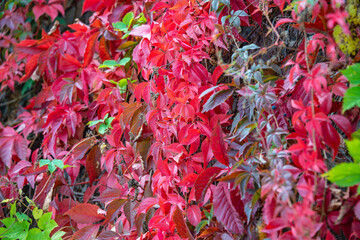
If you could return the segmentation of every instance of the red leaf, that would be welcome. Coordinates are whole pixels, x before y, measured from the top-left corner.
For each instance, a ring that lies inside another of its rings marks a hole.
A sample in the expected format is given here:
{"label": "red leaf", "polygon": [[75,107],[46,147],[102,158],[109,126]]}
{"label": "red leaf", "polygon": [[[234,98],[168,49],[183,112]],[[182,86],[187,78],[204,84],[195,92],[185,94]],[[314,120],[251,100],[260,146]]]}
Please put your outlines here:
{"label": "red leaf", "polygon": [[180,237],[184,238],[188,238],[193,239],[192,234],[191,236],[190,232],[185,223],[182,212],[178,207],[177,205],[174,212],[173,211],[172,219],[175,224],[176,228],[177,231]]}
{"label": "red leaf", "polygon": [[244,227],[239,215],[232,203],[230,195],[230,193],[227,187],[227,183],[221,182],[216,188],[214,194],[214,213],[217,219],[223,223],[228,230],[237,234],[243,234],[244,230]]}
{"label": "red leaf", "polygon": [[3,163],[9,168],[11,167],[12,159],[12,153],[14,142],[14,138],[6,137],[2,138],[0,138],[0,157]]}
{"label": "red leaf", "polygon": [[100,240],[106,240],[111,239],[111,240],[115,239],[119,239],[121,238],[119,234],[113,231],[107,230],[109,231],[105,231],[99,234],[99,236],[97,238]]}
{"label": "red leaf", "polygon": [[164,2],[157,2],[150,11],[151,12],[159,10],[159,9],[168,8],[171,6]]}
{"label": "red leaf", "polygon": [[149,39],[150,41],[151,35],[151,30],[150,25],[146,24],[147,25],[142,25],[133,29],[130,33],[130,35],[135,36],[137,36]]}
{"label": "red leaf", "polygon": [[117,199],[113,201],[108,205],[107,210],[105,221],[105,222],[101,224],[105,224],[113,220],[118,216],[122,206],[128,200],[126,199]]}
{"label": "red leaf", "polygon": [[101,209],[97,206],[92,204],[87,203],[83,203],[77,205],[66,212],[65,215],[70,215],[71,219],[78,223],[83,224],[91,224],[99,221],[105,218],[106,217],[102,214],[98,214],[98,211]]}
{"label": "red leaf", "polygon": [[14,144],[14,148],[15,152],[20,159],[23,160],[27,160],[28,144],[25,138],[24,138],[20,135],[18,135],[15,139]]}
{"label": "red leaf", "polygon": [[106,44],[106,41],[105,37],[103,37],[100,39],[99,46],[99,55],[102,61],[103,61],[111,59],[111,57],[109,53],[108,48]]}
{"label": "red leaf", "polygon": [[33,165],[29,162],[24,160],[20,161],[13,167],[13,168],[9,170],[9,173],[8,173],[11,178],[15,177],[22,173],[26,169]]}
{"label": "red leaf", "polygon": [[36,20],[45,13],[45,9],[42,7],[40,6],[42,5],[37,5],[35,6],[34,6],[32,10],[34,14],[35,20]]}
{"label": "red leaf", "polygon": [[203,108],[202,112],[206,112],[212,109],[213,109],[226,101],[233,93],[233,89],[223,89],[211,95],[209,99],[207,101],[203,106]]}
{"label": "red leaf", "polygon": [[274,232],[280,231],[281,230],[286,227],[287,227],[287,224],[286,224],[284,219],[280,218],[273,218],[269,223],[263,230],[262,228],[262,232],[270,234]]}
{"label": "red leaf", "polygon": [[121,198],[126,191],[126,189],[124,188],[118,189],[120,188],[114,188],[110,189],[108,188],[104,190],[101,195],[94,199],[95,201],[99,201],[105,204],[107,202],[111,201],[115,199]]}
{"label": "red leaf", "polygon": [[194,184],[198,176],[198,175],[194,173],[191,173],[187,175],[176,185],[182,186],[191,187],[193,187]]}
{"label": "red leaf", "polygon": [[93,182],[93,181],[98,178],[101,172],[100,163],[101,155],[101,151],[97,144],[95,145],[90,151],[88,155],[87,155],[85,167],[89,177],[90,183],[91,186]]}
{"label": "red leaf", "polygon": [[279,20],[275,26],[275,28],[279,27],[281,25],[287,23],[294,23],[294,20],[292,19],[285,18],[280,20]]}
{"label": "red leaf", "polygon": [[335,114],[337,115],[333,115],[329,116],[331,120],[333,120],[340,129],[345,133],[348,138],[351,138],[351,135],[353,131],[352,128],[350,121],[345,117],[341,115]]}
{"label": "red leaf", "polygon": [[97,11],[98,7],[104,3],[100,0],[85,0],[83,4],[82,14],[87,11]]}
{"label": "red leaf", "polygon": [[86,46],[86,48],[84,56],[84,61],[82,66],[85,68],[86,67],[90,64],[93,58],[93,57],[95,50],[95,45],[97,38],[99,34],[99,32],[95,32],[90,36]]}
{"label": "red leaf", "polygon": [[60,4],[56,4],[56,3],[54,4],[41,4],[34,6],[33,11],[35,18],[35,20],[39,20],[37,19],[44,14],[46,14],[50,16],[52,21],[54,21],[58,14],[58,10],[63,16],[64,14],[64,10],[62,5]]}
{"label": "red leaf", "polygon": [[201,211],[199,207],[200,206],[194,205],[190,206],[189,206],[187,210],[187,217],[189,221],[193,226],[197,226],[200,223],[201,219]]}
{"label": "red leaf", "polygon": [[[185,132],[187,133],[186,137],[182,138],[183,136],[179,136],[179,139],[181,144],[185,145],[189,145],[193,143],[193,142],[197,140],[196,139],[200,138],[200,130],[196,129],[190,129]],[[181,137],[181,140],[180,138]]]}
{"label": "red leaf", "polygon": [[138,215],[140,213],[146,213],[150,208],[154,206],[154,205],[159,203],[159,200],[156,198],[146,198],[142,200],[138,208],[138,213],[137,211]]}
{"label": "red leaf", "polygon": [[37,55],[33,55],[27,62],[25,68],[25,73],[21,78],[19,81],[19,82],[23,82],[29,79],[32,75],[36,69],[38,65],[38,61],[40,54],[35,54]]}
{"label": "red leaf", "polygon": [[222,169],[218,167],[210,167],[201,172],[199,176],[197,178],[195,184],[195,197],[197,201],[200,201],[203,197],[207,189],[214,180],[216,176]]}
{"label": "red leaf", "polygon": [[217,81],[219,78],[223,73],[229,66],[230,65],[220,65],[216,67],[212,75],[212,80],[214,85],[218,84],[217,83]]}
{"label": "red leaf", "polygon": [[332,233],[328,230],[327,231],[327,232],[325,240],[336,240],[336,239]]}
{"label": "red leaf", "polygon": [[360,201],[358,201],[355,206],[354,208],[354,212],[357,219],[360,220]]}
{"label": "red leaf", "polygon": [[81,65],[79,61],[73,56],[66,53],[65,52],[64,56],[60,57],[59,64],[59,68],[64,71],[68,72],[72,71],[76,71]]}
{"label": "red leaf", "polygon": [[226,153],[225,143],[224,142],[222,130],[220,124],[217,124],[212,132],[211,139],[210,137],[210,142],[211,148],[213,152],[216,159],[221,163],[227,166],[229,165],[229,160]]}
{"label": "red leaf", "polygon": [[93,240],[95,239],[99,229],[100,225],[90,225],[92,226],[88,226],[81,229],[76,232],[75,233],[71,238],[73,240]]}
{"label": "red leaf", "polygon": [[160,172],[163,176],[170,176],[171,174],[170,170],[168,166],[167,160],[166,158],[163,162],[163,160],[159,159],[157,162],[157,167]]}
{"label": "red leaf", "polygon": [[125,213],[126,218],[130,224],[130,226],[134,226],[135,222],[135,220],[136,212],[134,211],[135,205],[135,203],[131,201],[127,201],[124,205],[123,209],[124,215]]}
{"label": "red leaf", "polygon": [[86,139],[88,140],[84,140],[79,144],[77,146],[72,152],[73,156],[73,159],[76,160],[82,159],[90,148],[93,141],[92,139]]}
{"label": "red leaf", "polygon": [[339,147],[340,143],[340,138],[338,133],[331,124],[332,123],[327,122],[323,122],[322,126],[322,130],[323,138],[324,142],[334,150],[333,156],[333,160],[334,159],[338,152]]}

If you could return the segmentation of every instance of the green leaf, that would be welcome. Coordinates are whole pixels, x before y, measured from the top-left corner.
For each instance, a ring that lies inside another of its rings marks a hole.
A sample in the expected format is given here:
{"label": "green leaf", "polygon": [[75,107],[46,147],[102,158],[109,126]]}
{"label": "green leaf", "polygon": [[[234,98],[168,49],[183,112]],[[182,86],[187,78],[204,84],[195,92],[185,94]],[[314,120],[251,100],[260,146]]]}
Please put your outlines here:
{"label": "green leaf", "polygon": [[0,221],[8,228],[15,223],[16,219],[14,218],[6,218]]}
{"label": "green leaf", "polygon": [[[108,117],[109,116],[108,112],[104,117],[104,119],[100,119],[95,121],[91,121],[88,123],[90,127],[91,126],[95,125],[99,123],[104,123]],[[112,80],[109,81],[115,84],[116,84],[118,83]]]}
{"label": "green leaf", "polygon": [[51,219],[49,223],[50,224],[47,224],[45,229],[44,232],[47,233],[48,237],[52,231],[57,227],[58,227],[58,224],[55,222],[56,221]]}
{"label": "green leaf", "polygon": [[119,31],[127,32],[128,30],[127,24],[123,22],[115,22],[117,23],[113,23],[113,26],[114,30]]}
{"label": "green leaf", "polygon": [[124,66],[132,59],[130,57],[126,57],[122,59],[121,59],[119,63],[120,66]]}
{"label": "green leaf", "polygon": [[102,119],[101,120],[91,121],[88,122],[89,127],[90,126],[93,126],[99,123],[101,123],[105,120]]}
{"label": "green leaf", "polygon": [[108,126],[107,125],[103,123],[103,124],[100,125],[99,128],[98,132],[101,134],[106,134],[104,133],[108,130]]}
{"label": "green leaf", "polygon": [[121,79],[118,84],[118,86],[123,88],[124,86],[126,88],[128,84],[128,79],[126,78],[122,79]]}
{"label": "green leaf", "polygon": [[329,180],[334,183],[341,187],[348,187],[353,186],[359,183],[360,183],[360,165],[355,163],[342,163],[337,165],[333,168],[327,173],[326,173],[322,175],[328,177],[328,181]]}
{"label": "green leaf", "polygon": [[25,198],[27,201],[29,205],[34,206],[35,206],[35,205],[34,201],[29,198],[26,196],[25,197]]}
{"label": "green leaf", "polygon": [[66,232],[62,231],[57,231],[56,234],[55,232],[51,238],[51,240],[62,240],[62,236],[66,234]]}
{"label": "green leaf", "polygon": [[7,231],[2,234],[1,237],[6,237],[12,239],[25,239],[27,235],[29,229],[30,223],[29,223],[25,221],[23,222],[16,222],[7,229]]}
{"label": "green leaf", "polygon": [[132,12],[128,12],[123,18],[123,23],[124,23],[128,26],[126,27],[130,27],[131,24],[134,18],[134,13]]}
{"label": "green leaf", "polygon": [[122,37],[121,39],[124,39],[128,37],[130,33],[131,32],[126,32]]}
{"label": "green leaf", "polygon": [[343,104],[343,111],[350,109],[355,106],[360,106],[360,86],[355,86],[357,87],[352,87],[350,88],[345,92]]}
{"label": "green leaf", "polygon": [[52,160],[46,159],[41,159],[39,162],[40,167],[45,166],[43,165],[47,165],[48,167],[49,172],[52,173],[56,170],[57,167],[63,170],[65,167],[63,161],[59,159],[55,159],[51,161]]}
{"label": "green leaf", "polygon": [[121,66],[114,60],[106,60],[97,68],[113,68],[119,66]]}
{"label": "green leaf", "polygon": [[16,213],[16,201],[12,204],[11,205],[10,212],[10,216],[14,216]]}
{"label": "green leaf", "polygon": [[2,236],[2,232],[3,234],[7,229],[8,228],[0,227],[0,237]]}
{"label": "green leaf", "polygon": [[105,123],[108,127],[112,127],[111,126],[112,121],[116,118],[114,117],[109,117],[111,118],[107,118],[105,121]]}
{"label": "green leaf", "polygon": [[2,201],[1,202],[1,203],[5,203],[13,201],[13,198],[9,199],[5,199]]}
{"label": "green leaf", "polygon": [[48,212],[48,213],[43,214],[41,218],[40,218],[38,222],[38,226],[40,229],[50,233],[52,230],[58,226],[56,222],[55,221],[51,219],[52,212]]}
{"label": "green leaf", "polygon": [[61,169],[64,169],[64,164],[62,160],[58,159],[55,159],[52,161],[55,166]]}
{"label": "green leaf", "polygon": [[126,77],[125,79],[121,79],[117,85],[119,86],[120,92],[121,93],[125,93],[127,89],[128,81],[128,80]]}
{"label": "green leaf", "polygon": [[34,240],[47,239],[46,236],[47,235],[38,228],[32,228],[28,233],[28,235],[26,239],[27,240]]}
{"label": "green leaf", "polygon": [[29,80],[25,82],[24,87],[23,85],[21,93],[24,95],[27,91],[31,89],[31,88],[34,83],[35,82],[31,79],[29,79]]}
{"label": "green leaf", "polygon": [[359,85],[360,83],[360,63],[357,63],[357,64],[350,66],[346,69],[341,71],[345,77],[349,80],[350,83],[354,85]]}
{"label": "green leaf", "polygon": [[196,226],[195,230],[197,235],[199,233],[201,229],[207,225],[207,220],[203,220]]}
{"label": "green leaf", "polygon": [[206,211],[205,209],[204,212],[204,213],[206,217],[210,220],[212,219],[211,213]]}
{"label": "green leaf", "polygon": [[76,167],[74,166],[68,165],[64,165],[63,169],[65,169],[71,167]]}
{"label": "green leaf", "polygon": [[63,17],[57,16],[59,17],[56,17],[54,21],[58,21],[61,25],[65,25],[66,27],[67,23],[66,25],[66,21]]}
{"label": "green leaf", "polygon": [[39,162],[39,166],[42,167],[42,166],[50,164],[52,162],[48,159],[40,159]]}
{"label": "green leaf", "polygon": [[49,165],[48,163],[48,169],[51,174],[56,170],[56,167],[52,161]]}
{"label": "green leaf", "polygon": [[36,219],[37,220],[41,218],[43,214],[43,210],[42,209],[34,208],[33,213],[32,211],[34,219]]}
{"label": "green leaf", "polygon": [[52,213],[50,212],[43,214],[40,218],[38,222],[38,226],[41,230],[45,230],[46,229],[46,225],[50,223]]}
{"label": "green leaf", "polygon": [[18,212],[16,212],[16,216],[19,222],[27,221],[31,222],[31,220],[26,214]]}
{"label": "green leaf", "polygon": [[137,18],[136,22],[140,24],[143,24],[147,22],[147,20],[144,15],[143,13],[140,13]]}
{"label": "green leaf", "polygon": [[352,138],[352,140],[345,140],[346,144],[347,147],[349,152],[353,159],[354,159],[355,163],[360,163],[360,139],[358,138]]}

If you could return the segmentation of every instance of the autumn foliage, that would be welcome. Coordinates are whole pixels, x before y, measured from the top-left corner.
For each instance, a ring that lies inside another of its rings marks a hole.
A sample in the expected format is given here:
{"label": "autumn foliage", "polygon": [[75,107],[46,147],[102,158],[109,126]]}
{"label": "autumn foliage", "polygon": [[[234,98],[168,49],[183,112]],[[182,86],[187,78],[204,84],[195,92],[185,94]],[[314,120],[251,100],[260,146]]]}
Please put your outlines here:
{"label": "autumn foliage", "polygon": [[[360,53],[360,2],[356,0],[298,0],[226,0],[156,0],[150,1],[83,0],[82,14],[89,14],[88,25],[78,20],[70,24],[64,23],[71,1],[55,0],[10,0],[5,3],[0,14],[0,90],[0,109],[2,113],[0,127],[0,182],[1,218],[5,219],[0,226],[0,238],[45,239],[45,234],[53,239],[323,239],[360,239],[360,199],[357,186],[360,182],[360,135],[357,131],[359,123],[360,87]],[[25,220],[34,223],[21,230],[22,238],[9,234]],[[43,216],[48,216],[47,223],[54,225],[51,229],[42,223]],[[30,231],[32,225],[40,230]]]}

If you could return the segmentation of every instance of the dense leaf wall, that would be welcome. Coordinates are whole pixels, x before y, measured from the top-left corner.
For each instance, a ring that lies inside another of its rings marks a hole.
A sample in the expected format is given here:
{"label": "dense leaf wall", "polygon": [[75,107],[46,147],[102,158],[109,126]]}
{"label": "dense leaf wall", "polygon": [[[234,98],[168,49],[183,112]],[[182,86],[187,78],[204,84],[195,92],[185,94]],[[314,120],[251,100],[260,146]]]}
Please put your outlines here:
{"label": "dense leaf wall", "polygon": [[205,1],[185,0],[126,1],[84,0],[82,8],[83,19],[90,15],[88,25],[78,20],[68,24],[70,10],[77,2],[57,0],[11,0],[6,2],[0,15],[0,37],[1,57],[0,74],[2,122],[0,126],[0,197],[2,201],[0,237],[26,239],[36,238],[67,239],[269,239],[356,239],[360,237],[360,220],[358,190],[360,166],[357,149],[360,139],[357,129],[359,118],[359,60],[360,4],[358,0],[342,1],[302,1],[222,0]]}

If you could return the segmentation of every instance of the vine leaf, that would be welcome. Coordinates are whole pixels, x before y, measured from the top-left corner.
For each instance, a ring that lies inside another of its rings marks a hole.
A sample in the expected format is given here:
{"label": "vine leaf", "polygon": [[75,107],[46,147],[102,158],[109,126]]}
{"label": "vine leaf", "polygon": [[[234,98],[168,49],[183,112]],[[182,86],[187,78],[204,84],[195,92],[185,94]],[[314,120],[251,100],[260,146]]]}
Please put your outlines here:
{"label": "vine leaf", "polygon": [[175,224],[176,228],[177,231],[180,237],[184,238],[193,239],[192,235],[191,235],[189,230],[184,220],[182,212],[178,207],[177,205],[175,209],[175,210],[172,216],[172,219]]}
{"label": "vine leaf", "polygon": [[195,197],[197,201],[201,201],[204,196],[207,189],[214,180],[216,176],[222,169],[218,167],[210,167],[201,172],[199,176],[197,178],[195,184]]}
{"label": "vine leaf", "polygon": [[216,218],[224,224],[228,230],[238,234],[243,234],[244,230],[244,227],[239,215],[232,203],[230,193],[227,187],[227,183],[221,182],[216,188],[214,194],[214,211]]}
{"label": "vine leaf", "polygon": [[90,183],[91,186],[94,181],[94,180],[98,178],[101,172],[100,167],[101,151],[97,144],[96,144],[90,151],[88,155],[87,155],[85,167],[89,177]]}
{"label": "vine leaf", "polygon": [[210,145],[216,159],[221,163],[227,166],[229,166],[229,160],[226,153],[225,142],[224,144],[223,133],[220,124],[217,124],[212,132],[212,134],[210,140]]}
{"label": "vine leaf", "polygon": [[194,205],[187,207],[187,217],[189,221],[193,226],[197,226],[200,223],[201,219],[201,211],[199,207],[200,206]]}
{"label": "vine leaf", "polygon": [[96,236],[98,232],[100,225],[92,225],[85,227],[79,230],[72,236],[71,240],[84,240],[95,239]]}
{"label": "vine leaf", "polygon": [[203,108],[202,112],[206,112],[213,109],[223,103],[232,95],[234,90],[232,89],[224,89],[217,92],[210,96],[210,97],[204,105]]}
{"label": "vine leaf", "polygon": [[91,204],[87,203],[83,203],[75,206],[65,213],[65,215],[70,215],[71,219],[78,223],[83,224],[92,224],[101,220],[105,219],[105,216],[102,214],[98,214],[99,210],[101,210],[98,206]]}

